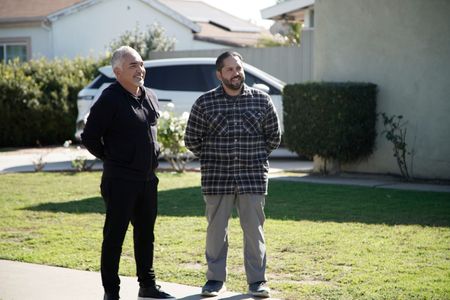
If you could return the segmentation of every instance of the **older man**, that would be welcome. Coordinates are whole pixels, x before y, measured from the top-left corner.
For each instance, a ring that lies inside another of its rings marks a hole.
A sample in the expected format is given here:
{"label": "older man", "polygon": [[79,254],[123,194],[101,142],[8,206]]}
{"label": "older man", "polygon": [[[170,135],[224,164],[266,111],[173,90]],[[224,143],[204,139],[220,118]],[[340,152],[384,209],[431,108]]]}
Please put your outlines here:
{"label": "older man", "polygon": [[154,238],[154,227],[157,214],[157,191],[158,179],[155,174],[159,146],[156,139],[156,126],[159,115],[157,97],[152,91],[144,86],[145,70],[141,56],[132,47],[124,46],[113,52],[111,63],[117,81],[104,90],[97,102],[92,107],[82,136],[82,142],[91,153],[103,161],[103,172],[101,184],[101,193],[106,206],[106,216],[103,231],[103,240],[101,254],[101,275],[105,294],[104,299],[119,299],[120,280],[118,274],[122,246],[129,223],[133,225],[134,250],[138,280],[140,286],[138,296],[142,299],[149,298],[164,299],[173,297],[163,291],[156,284],[153,266]]}
{"label": "older man", "polygon": [[279,146],[281,135],[276,111],[269,95],[244,84],[245,74],[241,55],[235,52],[225,52],[216,59],[216,74],[221,83],[219,87],[204,94],[194,102],[188,122],[185,138],[186,146],[200,159],[202,191],[206,205],[206,215],[208,223],[206,240],[207,280],[201,291],[203,296],[216,296],[225,290],[227,253],[228,247],[228,220],[234,206],[236,206],[244,234],[244,264],[250,293],[255,296],[269,297],[269,289],[266,284],[266,252],[263,226],[265,219],[264,213],[265,195],[267,191],[268,155]]}

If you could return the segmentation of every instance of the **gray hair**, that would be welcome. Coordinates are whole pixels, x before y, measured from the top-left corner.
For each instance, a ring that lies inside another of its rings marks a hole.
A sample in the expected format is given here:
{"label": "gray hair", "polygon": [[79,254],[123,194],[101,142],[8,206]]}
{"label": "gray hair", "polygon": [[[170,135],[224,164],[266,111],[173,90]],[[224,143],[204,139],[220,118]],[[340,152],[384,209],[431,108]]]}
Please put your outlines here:
{"label": "gray hair", "polygon": [[111,59],[111,64],[113,69],[117,67],[121,68],[121,65],[124,57],[128,55],[138,54],[136,50],[131,47],[127,46],[121,46],[113,52]]}

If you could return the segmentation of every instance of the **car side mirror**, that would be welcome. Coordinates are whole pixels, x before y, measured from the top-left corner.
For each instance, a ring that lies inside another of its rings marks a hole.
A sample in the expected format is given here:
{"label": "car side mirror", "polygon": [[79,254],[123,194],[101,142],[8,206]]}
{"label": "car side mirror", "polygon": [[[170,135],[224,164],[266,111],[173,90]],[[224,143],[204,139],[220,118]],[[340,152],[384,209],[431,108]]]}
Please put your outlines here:
{"label": "car side mirror", "polygon": [[264,92],[269,93],[270,89],[267,85],[260,83],[254,83],[252,87],[260,90]]}

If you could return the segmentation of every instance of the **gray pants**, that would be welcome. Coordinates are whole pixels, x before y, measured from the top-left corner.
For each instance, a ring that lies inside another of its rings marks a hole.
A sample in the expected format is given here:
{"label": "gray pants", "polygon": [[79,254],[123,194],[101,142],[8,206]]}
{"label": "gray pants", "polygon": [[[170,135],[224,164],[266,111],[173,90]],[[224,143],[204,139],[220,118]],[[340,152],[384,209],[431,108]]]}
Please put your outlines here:
{"label": "gray pants", "polygon": [[263,228],[265,217],[264,213],[265,195],[245,194],[243,195],[205,195],[204,200],[206,204],[206,215],[208,223],[206,242],[206,259],[208,266],[206,277],[210,280],[226,281],[226,264],[228,248],[228,222],[234,206],[236,206],[244,236],[244,263],[248,284],[260,281],[266,281],[265,273],[266,265],[266,249]]}

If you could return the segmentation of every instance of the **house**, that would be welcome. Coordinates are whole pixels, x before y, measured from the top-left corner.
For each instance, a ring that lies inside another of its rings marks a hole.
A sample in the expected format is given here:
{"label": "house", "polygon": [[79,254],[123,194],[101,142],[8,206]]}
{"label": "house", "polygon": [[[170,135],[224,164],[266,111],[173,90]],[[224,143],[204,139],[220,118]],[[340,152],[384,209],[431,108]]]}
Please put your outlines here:
{"label": "house", "polygon": [[264,28],[253,24],[247,21],[242,20],[232,15],[213,7],[208,4],[201,1],[171,0],[159,0],[165,5],[194,22],[200,27],[200,31],[194,34],[194,39],[201,41],[212,43],[216,45],[221,45],[220,48],[229,47],[251,47],[256,45],[262,36],[270,36],[270,32]]}
{"label": "house", "polygon": [[291,0],[289,1],[285,1],[273,6],[261,10],[261,16],[265,19],[270,19],[276,21],[275,26],[280,23],[299,22],[303,25],[303,31],[313,30],[314,26],[314,0]]}
{"label": "house", "polygon": [[[406,141],[407,149],[411,152],[407,160],[409,170],[413,177],[435,179],[450,179],[450,0],[416,0],[402,1],[380,0],[376,1],[332,0],[316,0],[312,7],[308,0],[291,0],[263,10],[262,15],[273,20],[286,19],[291,20],[305,18],[308,14],[314,28],[313,47],[313,81],[354,81],[375,83],[378,87],[377,111],[389,115],[402,115],[407,131]],[[393,145],[380,133],[377,138],[375,152],[366,160],[340,166],[342,171],[386,174],[399,174],[399,169],[393,154]],[[378,123],[377,132],[381,133],[384,129],[381,118]],[[316,160],[315,167],[319,168],[322,161]]]}
{"label": "house", "polygon": [[264,29],[219,10],[200,1],[172,0],[48,0],[0,0],[0,59],[4,61],[16,57],[25,60],[42,57],[52,58],[59,57],[72,58],[78,56],[102,56],[107,50],[109,44],[127,30],[132,30],[138,26],[142,30],[156,23],[163,27],[167,36],[176,39],[175,50],[204,49],[215,49],[220,48],[254,46],[261,34],[270,34]]}

